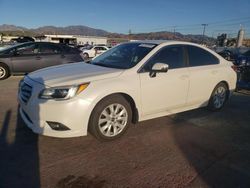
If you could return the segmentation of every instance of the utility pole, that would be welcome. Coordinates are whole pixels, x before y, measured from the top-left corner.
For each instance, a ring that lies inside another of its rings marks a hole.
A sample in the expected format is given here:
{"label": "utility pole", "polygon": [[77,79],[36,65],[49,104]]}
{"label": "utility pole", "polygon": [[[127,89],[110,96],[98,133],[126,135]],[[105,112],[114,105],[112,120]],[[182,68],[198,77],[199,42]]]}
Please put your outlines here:
{"label": "utility pole", "polygon": [[201,24],[203,27],[202,42],[203,44],[204,41],[205,33],[206,27],[209,25],[207,24]]}
{"label": "utility pole", "polygon": [[174,39],[176,35],[176,26],[173,26],[174,35]]}
{"label": "utility pole", "polygon": [[131,36],[132,32],[130,28],[128,32],[129,36],[129,42],[131,40]]}

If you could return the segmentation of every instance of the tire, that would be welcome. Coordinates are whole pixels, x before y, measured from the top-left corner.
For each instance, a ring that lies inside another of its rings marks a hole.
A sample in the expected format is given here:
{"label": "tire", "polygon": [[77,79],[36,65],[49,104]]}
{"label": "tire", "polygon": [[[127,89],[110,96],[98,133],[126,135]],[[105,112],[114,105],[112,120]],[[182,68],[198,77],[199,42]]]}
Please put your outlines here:
{"label": "tire", "polygon": [[88,53],[84,53],[83,56],[84,60],[90,59],[89,58],[89,57]]}
{"label": "tire", "polygon": [[[116,139],[120,137],[124,134],[131,123],[132,121],[132,112],[131,107],[128,101],[121,95],[113,95],[105,98],[98,103],[92,112],[88,126],[89,132],[99,140],[104,141],[108,141]],[[113,113],[112,111],[111,109],[113,109]]]}
{"label": "tire", "polygon": [[0,63],[0,80],[2,80],[6,79],[10,76],[10,72],[8,66],[2,63]]}
{"label": "tire", "polygon": [[228,86],[224,83],[222,82],[220,83],[215,87],[209,100],[208,107],[209,110],[213,111],[217,111],[219,110],[224,106],[228,99],[229,95],[229,91]]}

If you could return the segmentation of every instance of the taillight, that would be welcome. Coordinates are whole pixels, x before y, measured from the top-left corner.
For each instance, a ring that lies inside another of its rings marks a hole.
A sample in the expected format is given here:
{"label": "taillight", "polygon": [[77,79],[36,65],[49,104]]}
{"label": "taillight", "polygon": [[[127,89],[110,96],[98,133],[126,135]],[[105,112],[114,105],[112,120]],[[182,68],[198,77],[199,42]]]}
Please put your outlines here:
{"label": "taillight", "polygon": [[232,65],[231,68],[236,72],[238,72],[238,69],[236,65]]}

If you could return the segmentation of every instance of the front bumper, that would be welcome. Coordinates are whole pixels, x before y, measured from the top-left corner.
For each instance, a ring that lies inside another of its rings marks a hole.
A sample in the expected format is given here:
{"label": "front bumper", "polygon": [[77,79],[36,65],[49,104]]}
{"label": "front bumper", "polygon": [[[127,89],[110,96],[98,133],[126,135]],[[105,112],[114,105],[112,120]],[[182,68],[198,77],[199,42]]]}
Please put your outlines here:
{"label": "front bumper", "polygon": [[[41,85],[39,89],[36,83],[35,85],[34,83],[33,88],[32,96],[26,104],[21,98],[18,94],[18,99],[20,106],[19,111],[22,118],[27,126],[34,132],[42,135],[56,137],[74,137],[83,136],[87,135],[87,131],[89,118],[92,110],[91,101],[85,100],[78,96],[72,99],[63,101],[45,100],[38,99],[38,95],[41,90]],[[67,126],[70,130],[55,130],[51,128],[47,122],[57,122]]]}
{"label": "front bumper", "polygon": [[27,114],[28,115],[20,106],[19,111],[19,112],[23,120],[28,127],[35,133],[40,134],[46,136],[57,137],[61,138],[74,137],[84,136],[87,135],[87,130],[86,132],[84,128],[81,128],[77,130],[58,131],[51,129],[47,122],[42,120],[33,122],[32,122],[28,119],[30,119],[33,117],[27,118]]}

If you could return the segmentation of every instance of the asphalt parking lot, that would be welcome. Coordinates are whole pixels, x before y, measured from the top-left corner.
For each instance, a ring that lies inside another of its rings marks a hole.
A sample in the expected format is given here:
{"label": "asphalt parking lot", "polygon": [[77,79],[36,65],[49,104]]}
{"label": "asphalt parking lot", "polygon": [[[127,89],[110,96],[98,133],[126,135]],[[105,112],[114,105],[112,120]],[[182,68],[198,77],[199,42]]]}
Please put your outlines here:
{"label": "asphalt parking lot", "polygon": [[250,93],[235,93],[231,100],[221,112],[210,112],[205,109],[200,109],[171,116],[150,120],[131,126],[127,133],[120,139],[110,142],[101,143],[90,135],[85,137],[60,139],[36,135],[26,127],[20,118],[17,110],[18,106],[16,98],[18,82],[22,77],[13,77],[0,82],[0,187],[6,188],[25,187],[145,187],[250,187]]}

